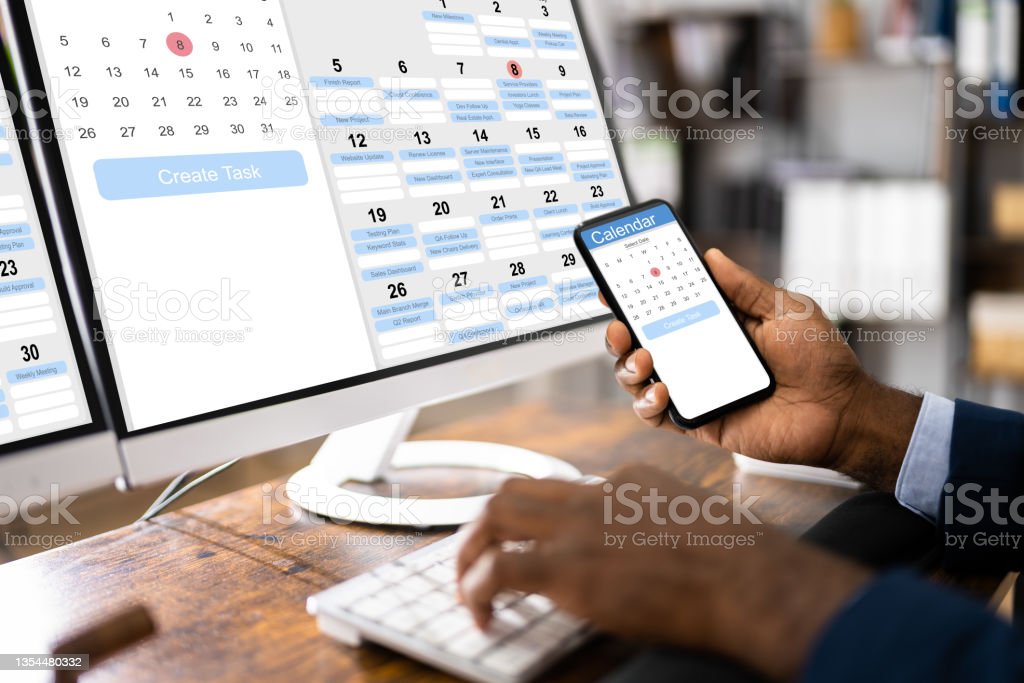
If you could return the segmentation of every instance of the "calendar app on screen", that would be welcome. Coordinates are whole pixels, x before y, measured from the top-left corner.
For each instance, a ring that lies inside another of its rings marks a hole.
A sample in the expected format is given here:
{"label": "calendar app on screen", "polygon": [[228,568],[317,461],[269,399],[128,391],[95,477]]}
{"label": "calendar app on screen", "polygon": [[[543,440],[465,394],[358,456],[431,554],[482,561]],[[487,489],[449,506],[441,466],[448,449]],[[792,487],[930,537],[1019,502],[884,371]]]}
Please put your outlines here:
{"label": "calendar app on screen", "polygon": [[771,378],[746,337],[671,209],[666,204],[654,204],[637,213],[620,217],[607,223],[584,227],[581,236],[604,280],[608,292],[614,296],[626,324],[630,326],[643,348],[651,352],[657,377],[668,387],[673,404],[684,419],[693,420],[765,390],[771,386]]}
{"label": "calendar app on screen", "polygon": [[79,365],[71,339],[69,325],[48,244],[42,230],[19,141],[5,100],[0,105],[0,445],[91,423],[92,419],[84,391]]}
{"label": "calendar app on screen", "polygon": [[[147,306],[117,307],[119,315],[103,312],[112,361],[128,429],[140,429],[415,362],[591,317],[604,311],[571,237],[577,223],[624,206],[627,197],[578,21],[570,0],[389,0],[382,2],[279,0],[27,0],[34,38],[55,107],[55,122],[91,270],[102,294],[119,285],[187,303],[198,298],[210,315],[154,316]],[[156,342],[140,343],[125,330],[151,331]],[[225,313],[224,298],[239,302]]]}

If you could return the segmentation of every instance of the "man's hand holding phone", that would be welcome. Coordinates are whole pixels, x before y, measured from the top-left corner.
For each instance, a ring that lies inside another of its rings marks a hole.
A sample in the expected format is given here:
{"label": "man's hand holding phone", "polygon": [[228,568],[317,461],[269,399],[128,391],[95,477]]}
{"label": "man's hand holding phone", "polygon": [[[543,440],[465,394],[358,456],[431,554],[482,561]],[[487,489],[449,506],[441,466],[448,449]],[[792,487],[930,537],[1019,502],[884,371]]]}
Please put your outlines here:
{"label": "man's hand holding phone", "polygon": [[[811,299],[774,287],[732,261],[716,248],[706,253],[705,260],[723,293],[737,308],[747,332],[776,377],[777,388],[770,398],[729,413],[708,424],[687,432],[696,438],[762,460],[818,466],[839,470],[883,490],[893,490],[920,406],[920,398],[886,387],[866,373],[843,337]],[[650,384],[654,363],[647,349],[634,350],[629,330],[622,322],[613,321],[607,329],[607,347],[618,360],[614,371],[619,384],[634,397],[634,412],[648,424],[680,431],[666,416],[670,396],[665,384]]]}

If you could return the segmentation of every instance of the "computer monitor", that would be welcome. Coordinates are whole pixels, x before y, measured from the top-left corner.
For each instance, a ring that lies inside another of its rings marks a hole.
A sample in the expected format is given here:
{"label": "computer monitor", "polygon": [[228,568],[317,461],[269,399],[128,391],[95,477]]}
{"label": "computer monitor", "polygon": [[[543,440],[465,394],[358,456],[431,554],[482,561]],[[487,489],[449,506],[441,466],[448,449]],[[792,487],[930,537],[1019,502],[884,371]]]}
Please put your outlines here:
{"label": "computer monitor", "polygon": [[[68,292],[52,230],[28,154],[23,122],[18,109],[22,96],[10,75],[5,50],[0,50],[0,88],[6,96],[0,100],[0,360],[0,494],[8,504],[34,497],[62,496],[111,482],[121,469],[114,434],[107,428],[82,336],[84,319]],[[0,516],[11,513],[0,505]]]}
{"label": "computer monitor", "polygon": [[78,230],[69,239],[99,305],[96,336],[130,483],[147,482],[181,471],[281,446],[413,407],[493,387],[584,359],[603,346],[596,287],[571,241],[578,222],[627,203],[627,188],[605,120],[584,30],[572,1],[394,0],[379,3],[224,0],[204,6],[183,0],[154,3],[131,0],[4,0],[17,65],[26,82],[47,91],[51,116],[37,119],[53,142],[39,146],[55,189],[55,210]]}

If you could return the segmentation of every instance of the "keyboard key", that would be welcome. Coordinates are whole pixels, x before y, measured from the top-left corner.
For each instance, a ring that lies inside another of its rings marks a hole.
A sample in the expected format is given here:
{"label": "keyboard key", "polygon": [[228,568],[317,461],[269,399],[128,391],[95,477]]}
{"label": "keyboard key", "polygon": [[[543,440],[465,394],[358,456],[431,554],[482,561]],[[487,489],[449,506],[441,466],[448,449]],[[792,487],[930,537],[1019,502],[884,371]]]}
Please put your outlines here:
{"label": "keyboard key", "polygon": [[343,607],[347,607],[368,595],[371,595],[385,586],[378,578],[367,574],[342,583],[330,590],[328,599],[332,604]]}
{"label": "keyboard key", "polygon": [[396,606],[393,602],[382,600],[376,597],[367,597],[348,608],[354,613],[365,618],[377,621]]}
{"label": "keyboard key", "polygon": [[427,605],[414,603],[396,608],[387,614],[379,623],[406,634],[411,634],[423,623],[439,615],[442,611]]}
{"label": "keyboard key", "polygon": [[514,608],[509,608],[497,611],[494,614],[492,623],[499,624],[503,627],[511,631],[517,631],[527,626],[529,621],[524,615],[514,610]]}
{"label": "keyboard key", "polygon": [[373,576],[387,583],[400,583],[407,578],[413,573],[411,569],[402,565],[392,564],[377,568],[373,572]]}
{"label": "keyboard key", "polygon": [[435,608],[441,611],[447,610],[459,605],[449,593],[440,590],[436,590],[432,592],[419,597],[418,602]]}
{"label": "keyboard key", "polygon": [[434,591],[437,589],[437,584],[417,574],[408,577],[399,584],[394,586],[393,591],[405,601],[410,601],[416,599],[421,596]]}
{"label": "keyboard key", "polygon": [[437,618],[423,625],[418,635],[428,644],[439,645],[471,628],[475,628],[469,611],[461,607],[443,614]]}
{"label": "keyboard key", "polygon": [[500,646],[481,660],[483,666],[503,675],[515,675],[527,669],[540,659],[540,654],[537,650],[513,643]]}
{"label": "keyboard key", "polygon": [[451,654],[468,659],[475,659],[496,645],[500,641],[474,627],[453,639],[445,645],[445,649]]}
{"label": "keyboard key", "polygon": [[525,597],[522,602],[530,606],[538,612],[542,614],[546,614],[555,610],[556,606],[553,601],[546,597],[538,594],[530,594]]}
{"label": "keyboard key", "polygon": [[440,564],[436,564],[423,571],[423,576],[440,584],[449,584],[455,581],[456,578],[454,569],[449,568]]}
{"label": "keyboard key", "polygon": [[523,593],[512,591],[501,591],[492,601],[492,607],[496,610],[500,610],[519,601],[523,597]]}
{"label": "keyboard key", "polygon": [[[470,612],[457,602],[454,563],[459,547],[453,538],[431,547],[431,551],[375,569],[372,573],[333,588],[311,600],[312,607],[318,611],[318,605],[340,607],[344,610],[319,612],[326,623],[333,618],[340,633],[345,629],[361,630],[357,621],[369,620],[378,625],[372,634],[364,632],[362,636],[416,657],[429,653],[435,661],[444,661],[453,670],[472,675],[516,680],[535,670],[537,664],[567,650],[584,628],[583,622],[558,610],[552,601],[542,596],[504,590],[494,600],[494,616],[487,630],[482,632],[474,625]],[[410,648],[410,640],[418,644]]]}

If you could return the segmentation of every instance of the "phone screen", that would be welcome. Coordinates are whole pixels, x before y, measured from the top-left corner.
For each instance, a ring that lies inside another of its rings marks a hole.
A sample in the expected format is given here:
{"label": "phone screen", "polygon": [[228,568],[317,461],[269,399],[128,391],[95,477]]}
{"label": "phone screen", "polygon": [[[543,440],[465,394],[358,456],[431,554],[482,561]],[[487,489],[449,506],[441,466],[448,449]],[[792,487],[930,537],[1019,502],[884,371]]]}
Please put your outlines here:
{"label": "phone screen", "polygon": [[657,378],[667,385],[676,412],[685,422],[702,422],[724,409],[748,399],[754,400],[773,388],[772,376],[732,312],[684,228],[669,205],[659,201],[582,225],[576,239],[605,295],[618,317],[630,327],[637,342],[651,353]]}

